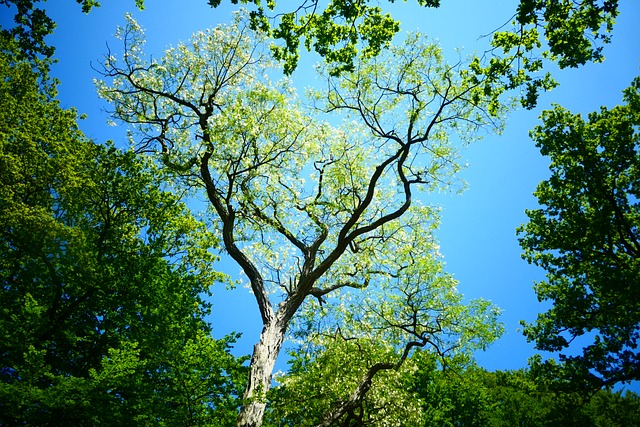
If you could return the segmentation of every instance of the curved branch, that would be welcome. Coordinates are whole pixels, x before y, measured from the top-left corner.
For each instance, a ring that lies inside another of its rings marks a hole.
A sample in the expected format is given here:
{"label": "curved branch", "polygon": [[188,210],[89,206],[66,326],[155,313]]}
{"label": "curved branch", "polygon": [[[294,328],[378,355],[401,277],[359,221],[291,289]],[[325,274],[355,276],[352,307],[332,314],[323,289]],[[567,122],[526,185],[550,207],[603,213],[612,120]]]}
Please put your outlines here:
{"label": "curved branch", "polygon": [[248,277],[250,284],[258,305],[264,325],[270,324],[275,318],[273,310],[264,284],[264,280],[257,268],[251,261],[236,245],[234,236],[235,220],[235,213],[233,209],[229,204],[225,205],[214,184],[210,173],[208,163],[212,153],[208,151],[202,156],[200,167],[202,177],[208,197],[221,220],[223,225],[223,241],[225,248],[229,254],[240,266]]}

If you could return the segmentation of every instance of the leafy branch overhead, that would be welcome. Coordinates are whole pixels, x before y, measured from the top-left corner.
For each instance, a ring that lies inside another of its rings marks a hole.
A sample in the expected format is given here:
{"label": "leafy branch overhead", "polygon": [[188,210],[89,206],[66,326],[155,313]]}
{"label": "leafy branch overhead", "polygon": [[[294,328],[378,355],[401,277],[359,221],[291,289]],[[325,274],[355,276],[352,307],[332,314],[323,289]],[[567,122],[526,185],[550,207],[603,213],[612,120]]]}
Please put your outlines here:
{"label": "leafy branch overhead", "polygon": [[[13,9],[14,15],[13,19],[15,25],[10,28],[2,28],[0,32],[0,37],[8,41],[15,40],[19,47],[19,54],[25,59],[32,61],[35,59],[50,58],[54,55],[55,47],[48,44],[45,39],[48,35],[52,34],[56,27],[56,23],[48,16],[45,9],[37,7],[37,3],[47,1],[45,0],[0,0],[0,8],[5,5],[9,10]],[[81,6],[83,13],[88,13],[95,7],[101,6],[96,0],[75,0]],[[135,5],[140,9],[144,9],[144,0],[135,0]]]}
{"label": "leafy branch overhead", "polygon": [[[472,70],[484,78],[505,80],[511,88],[523,88],[521,103],[528,108],[535,107],[540,90],[549,90],[556,85],[550,73],[540,74],[545,60],[555,61],[561,68],[578,66],[590,61],[601,61],[603,47],[611,41],[611,34],[618,11],[618,0],[520,0],[514,15],[505,25],[511,29],[492,32],[490,53],[493,59],[489,66],[477,67]],[[296,70],[302,48],[318,53],[330,67],[329,71],[333,76],[354,69],[358,55],[367,58],[376,56],[391,46],[392,39],[400,30],[401,23],[393,16],[393,10],[405,7],[389,0],[389,12],[367,0],[357,1],[331,0],[324,6],[317,0],[305,0],[294,6],[277,4],[274,0],[267,0],[266,5],[260,0],[232,0],[231,3],[254,4],[250,16],[253,29],[262,31],[279,42],[271,44],[274,58],[281,62],[286,75]],[[40,0],[0,0],[0,5],[17,8],[14,18],[16,24],[12,29],[2,29],[2,37],[17,40],[25,54],[32,58],[39,56],[51,57],[54,49],[45,42],[45,37],[53,32],[55,25],[44,10],[34,6]],[[418,7],[440,8],[441,0],[417,0]],[[85,13],[100,4],[93,0],[77,0]],[[219,7],[222,0],[209,0],[210,7]],[[144,0],[135,0],[136,7],[144,9]]]}
{"label": "leafy branch overhead", "polygon": [[[506,78],[514,87],[524,87],[523,105],[530,107],[535,105],[539,91],[551,88],[554,84],[549,75],[537,76],[545,59],[557,62],[561,68],[578,66],[590,61],[601,61],[603,46],[611,41],[611,33],[618,11],[618,0],[520,0],[514,15],[505,25],[511,29],[492,33],[491,46],[496,61],[495,66],[479,70],[488,77],[497,73]],[[290,75],[297,66],[302,48],[318,53],[331,67],[330,72],[335,75],[355,69],[357,55],[367,58],[378,55],[390,46],[394,36],[400,31],[401,24],[393,15],[393,10],[407,7],[390,0],[389,13],[378,4],[367,0],[358,1],[330,0],[325,6],[317,0],[305,0],[293,6],[278,3],[274,0],[245,0],[240,3],[254,5],[251,15],[252,27],[266,32],[279,42],[272,46],[275,58],[284,62],[284,72]],[[441,7],[441,0],[418,0],[417,5],[427,8]],[[211,7],[218,7],[223,0],[209,0]]]}

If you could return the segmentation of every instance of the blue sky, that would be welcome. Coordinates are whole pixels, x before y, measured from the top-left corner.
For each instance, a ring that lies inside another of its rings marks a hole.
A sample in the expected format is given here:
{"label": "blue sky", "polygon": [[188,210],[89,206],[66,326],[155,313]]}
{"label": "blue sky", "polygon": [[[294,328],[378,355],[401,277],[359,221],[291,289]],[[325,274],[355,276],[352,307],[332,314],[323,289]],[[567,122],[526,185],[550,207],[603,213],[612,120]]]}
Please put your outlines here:
{"label": "blue sky", "polygon": [[[602,105],[611,107],[621,101],[621,92],[640,71],[640,2],[624,1],[621,5],[621,14],[614,30],[613,43],[605,48],[606,62],[555,73],[561,86],[542,96],[538,108],[532,111],[518,110],[509,117],[505,131],[501,136],[489,135],[461,153],[470,165],[463,173],[469,189],[461,195],[445,195],[436,197],[442,208],[442,225],[438,234],[448,270],[460,281],[459,289],[469,298],[481,297],[491,300],[504,310],[505,335],[487,351],[477,356],[480,364],[489,369],[516,369],[524,366],[535,350],[518,331],[520,319],[531,321],[546,307],[538,302],[532,289],[533,281],[542,279],[545,273],[521,260],[515,229],[526,220],[525,209],[537,207],[532,193],[538,182],[548,175],[548,161],[540,155],[528,136],[528,131],[536,125],[541,111],[557,103],[575,112],[589,113]],[[109,139],[124,141],[124,127],[107,127],[104,103],[98,99],[92,81],[97,75],[90,64],[97,64],[109,44],[118,47],[113,35],[125,12],[131,11],[140,24],[147,29],[147,51],[157,56],[169,45],[188,39],[191,33],[230,20],[231,5],[217,9],[208,8],[205,0],[184,1],[146,0],[146,11],[136,11],[133,0],[103,2],[103,6],[84,16],[75,2],[49,2],[48,9],[58,28],[48,41],[55,46],[59,63],[53,67],[53,74],[61,80],[59,91],[63,107],[73,107],[89,116],[80,125],[87,135],[99,142]],[[411,3],[397,2],[392,11],[401,21],[403,31],[418,30],[440,41],[446,53],[457,59],[456,48],[463,48],[463,54],[486,48],[489,39],[480,37],[508,22],[515,9],[515,1],[495,0],[444,0],[441,9],[420,9]],[[236,347],[239,354],[249,353],[261,329],[257,307],[246,289],[240,288],[230,293],[214,289],[214,330],[217,336],[236,330],[245,334]],[[294,78],[300,88],[312,83],[314,58],[304,60]],[[236,273],[235,267],[226,266],[225,271]]]}

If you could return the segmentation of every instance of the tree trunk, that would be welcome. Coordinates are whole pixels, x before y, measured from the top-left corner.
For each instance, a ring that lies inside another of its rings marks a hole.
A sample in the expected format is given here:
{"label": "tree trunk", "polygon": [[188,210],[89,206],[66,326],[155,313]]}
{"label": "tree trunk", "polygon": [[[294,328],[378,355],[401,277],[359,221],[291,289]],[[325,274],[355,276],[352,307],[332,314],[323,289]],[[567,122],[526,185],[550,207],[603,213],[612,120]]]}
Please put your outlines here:
{"label": "tree trunk", "polygon": [[244,403],[238,416],[237,423],[237,427],[259,427],[262,423],[266,406],[266,393],[270,390],[273,369],[284,339],[286,326],[275,320],[264,326],[259,341],[254,347],[254,351],[251,360],[249,378],[246,390],[244,396]]}

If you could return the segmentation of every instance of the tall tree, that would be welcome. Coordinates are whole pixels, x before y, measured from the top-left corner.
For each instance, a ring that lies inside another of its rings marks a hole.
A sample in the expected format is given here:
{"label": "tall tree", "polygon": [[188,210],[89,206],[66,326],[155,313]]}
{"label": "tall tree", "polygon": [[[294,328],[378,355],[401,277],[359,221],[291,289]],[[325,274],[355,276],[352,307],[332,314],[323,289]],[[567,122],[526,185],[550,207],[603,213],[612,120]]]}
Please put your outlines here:
{"label": "tall tree", "polygon": [[[628,381],[640,380],[640,356],[638,349],[640,334],[640,238],[638,234],[640,223],[640,132],[640,78],[636,78],[624,92],[625,104],[591,113],[586,120],[558,106],[542,115],[543,124],[530,133],[543,154],[551,158],[551,177],[540,184],[535,193],[542,208],[528,211],[529,222],[520,229],[520,242],[527,260],[548,270],[547,280],[536,284],[538,299],[552,301],[553,307],[539,316],[535,323],[526,325],[525,334],[541,350],[564,353],[579,336],[585,345],[581,355],[560,354],[562,375],[578,384],[600,387]],[[555,371],[560,367],[548,362],[544,368]]]}
{"label": "tall tree", "polygon": [[[398,311],[372,304],[368,315],[387,325],[402,350],[409,352],[417,345],[434,345],[450,336],[460,346],[476,339],[472,326],[476,318],[494,319],[489,304],[466,308],[452,297],[453,305],[441,305],[443,319],[461,318],[465,321],[447,323],[429,313],[430,298],[446,300],[452,288],[436,285],[437,268],[430,267],[438,254],[429,230],[436,217],[433,210],[414,201],[414,191],[446,189],[459,169],[452,139],[455,135],[469,141],[482,126],[497,126],[504,109],[497,98],[503,90],[496,81],[479,79],[460,64],[446,65],[438,46],[426,43],[420,35],[412,35],[404,45],[375,58],[363,57],[353,72],[336,77],[326,68],[327,89],[315,95],[316,106],[331,114],[347,114],[352,120],[340,129],[323,122],[321,113],[302,106],[286,80],[271,83],[273,61],[264,35],[253,31],[243,15],[237,15],[234,23],[195,34],[190,42],[171,47],[158,59],[143,58],[144,34],[133,19],[117,32],[125,47],[120,60],[110,51],[103,64],[106,81],[99,84],[99,93],[114,104],[113,117],[133,125],[139,150],[151,152],[175,182],[205,190],[215,223],[227,253],[241,268],[256,299],[263,326],[251,360],[245,401],[238,418],[238,426],[260,426],[265,409],[265,394],[271,387],[273,367],[294,316],[313,300],[328,307],[354,297],[366,302],[368,296],[382,303],[387,296],[397,300]],[[361,378],[363,388],[377,371],[373,369]]]}
{"label": "tall tree", "polygon": [[214,281],[225,279],[212,269],[215,258],[205,250],[218,242],[172,193],[163,190],[157,172],[149,162],[131,152],[121,152],[109,144],[102,146],[87,140],[77,128],[75,111],[62,109],[55,97],[55,86],[23,57],[17,41],[3,39],[0,55],[0,271],[0,425],[172,425],[227,424],[237,411],[239,390],[243,389],[245,367],[227,352],[235,337],[212,340],[209,325],[202,319],[210,310],[204,298]]}

